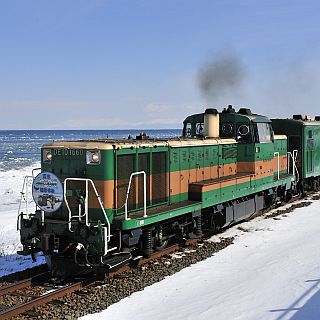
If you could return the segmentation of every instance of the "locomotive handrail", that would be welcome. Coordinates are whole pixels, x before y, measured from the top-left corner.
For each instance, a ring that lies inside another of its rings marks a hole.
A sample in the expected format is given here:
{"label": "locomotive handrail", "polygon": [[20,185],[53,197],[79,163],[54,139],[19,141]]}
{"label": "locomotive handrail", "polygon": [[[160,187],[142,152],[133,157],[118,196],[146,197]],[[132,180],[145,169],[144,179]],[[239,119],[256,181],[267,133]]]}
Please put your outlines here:
{"label": "locomotive handrail", "polygon": [[40,170],[41,170],[41,166],[40,168],[36,168],[32,169],[32,177],[34,178],[35,177],[34,172]]}
{"label": "locomotive handrail", "polygon": [[274,156],[277,155],[277,178],[279,181],[280,177],[280,153],[278,152],[274,152]]}
{"label": "locomotive handrail", "polygon": [[[89,183],[90,183],[94,191],[104,215],[106,221],[107,227],[107,236],[105,237],[106,241],[106,246],[108,241],[109,242],[111,237],[110,232],[110,223],[104,207],[99,194],[98,193],[93,181],[91,179],[81,178],[66,178],[64,181],[64,200],[66,204],[69,214],[69,218],[68,227],[70,232],[74,232],[72,229],[72,221],[71,223],[72,218],[78,218],[81,222],[81,218],[85,216],[85,218],[86,226],[90,227],[89,223],[88,198],[88,193]],[[82,216],[80,211],[79,210],[79,215],[75,215],[73,216],[68,202],[66,193],[67,189],[67,182],[70,181],[84,181],[86,184],[86,194],[84,202],[85,208],[85,212]]]}
{"label": "locomotive handrail", "polygon": [[[17,231],[19,231],[21,227],[21,217],[22,219],[24,214],[21,210],[22,200],[26,201],[25,202],[25,214],[27,219],[30,219],[30,215],[28,211],[28,193],[29,195],[28,187],[28,183],[30,179],[33,183],[35,176],[34,172],[38,170],[41,170],[41,168],[35,168],[33,169],[32,170],[32,175],[26,175],[24,178],[22,189],[20,193],[20,197],[18,210],[17,227]],[[44,220],[43,211],[41,214],[41,222],[43,226]],[[37,202],[36,205],[36,210],[38,207]]]}
{"label": "locomotive handrail", "polygon": [[28,176],[28,175],[24,177],[23,185],[22,189],[20,193],[20,198],[18,210],[17,229],[17,231],[19,231],[21,226],[20,225],[21,217],[23,214],[24,213],[20,211],[21,209],[23,199],[25,202],[25,214],[28,220],[30,218],[30,214],[28,212],[28,184],[29,180],[32,180],[32,182],[34,178],[33,174],[32,176]]}
{"label": "locomotive handrail", "polygon": [[299,173],[298,169],[296,165],[296,162],[298,154],[298,150],[294,149],[296,150],[293,150],[293,165],[297,174],[297,180],[298,182],[300,178],[299,177]]}
{"label": "locomotive handrail", "polygon": [[142,174],[144,179],[144,184],[143,182],[144,190],[144,212],[143,217],[145,218],[147,217],[146,208],[146,175],[145,171],[138,171],[140,172],[135,172],[130,175],[129,183],[128,186],[126,195],[125,208],[125,220],[130,220],[130,218],[128,216],[128,201],[131,185],[132,180],[133,176],[139,175]]}
{"label": "locomotive handrail", "polygon": [[296,175],[296,181],[299,181],[300,177],[299,178],[299,173],[298,169],[296,165],[296,162],[298,154],[298,149],[297,151],[296,149],[292,151],[292,154],[290,151],[286,154],[290,156],[287,159],[287,163],[288,171],[289,173],[290,167],[289,169],[289,165],[290,157],[292,160],[292,173],[295,177]]}

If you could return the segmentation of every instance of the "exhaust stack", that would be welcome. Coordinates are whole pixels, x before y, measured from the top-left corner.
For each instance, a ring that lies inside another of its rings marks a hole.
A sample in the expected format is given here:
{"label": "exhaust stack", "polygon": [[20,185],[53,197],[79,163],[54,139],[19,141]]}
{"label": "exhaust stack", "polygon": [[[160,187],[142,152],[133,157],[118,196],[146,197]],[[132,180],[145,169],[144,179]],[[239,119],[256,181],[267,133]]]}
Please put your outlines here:
{"label": "exhaust stack", "polygon": [[206,109],[204,115],[204,136],[210,138],[219,138],[219,114],[217,110],[215,109],[209,108],[211,109]]}

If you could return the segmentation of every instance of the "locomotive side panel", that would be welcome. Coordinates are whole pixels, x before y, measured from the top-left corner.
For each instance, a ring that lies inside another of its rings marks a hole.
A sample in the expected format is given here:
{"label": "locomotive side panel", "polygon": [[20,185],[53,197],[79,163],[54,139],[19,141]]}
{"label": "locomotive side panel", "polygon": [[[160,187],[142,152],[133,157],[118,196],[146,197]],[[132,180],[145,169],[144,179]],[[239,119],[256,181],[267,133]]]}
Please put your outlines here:
{"label": "locomotive side panel", "polygon": [[[150,145],[146,145],[141,146],[137,145],[129,148],[123,148],[115,151],[114,157],[115,169],[115,194],[116,204],[114,208],[117,216],[123,216],[130,177],[135,172],[146,172],[146,204],[148,208],[157,205],[167,203],[169,194],[168,183],[168,148],[164,146]],[[141,210],[144,205],[144,179],[142,174],[132,176],[128,197],[128,211],[133,212]]]}

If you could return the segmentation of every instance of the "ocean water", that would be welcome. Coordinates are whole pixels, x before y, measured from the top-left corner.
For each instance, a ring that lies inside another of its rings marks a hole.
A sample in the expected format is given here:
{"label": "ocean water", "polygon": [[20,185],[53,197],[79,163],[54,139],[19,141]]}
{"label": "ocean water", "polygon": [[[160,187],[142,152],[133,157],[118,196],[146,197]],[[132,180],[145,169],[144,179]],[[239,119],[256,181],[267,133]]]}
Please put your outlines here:
{"label": "ocean water", "polygon": [[53,141],[73,140],[107,138],[127,138],[129,134],[134,137],[142,131],[146,132],[151,138],[162,138],[180,136],[182,131],[178,129],[166,129],[162,130],[58,130],[54,131],[36,130],[27,130],[11,131],[0,130],[0,213],[5,211],[18,210],[23,182],[24,177],[31,174],[33,169],[40,167],[40,161],[41,157],[40,150],[42,144]]}
{"label": "ocean water", "polygon": [[[40,161],[40,149],[42,144],[53,141],[90,139],[105,138],[127,138],[129,134],[134,137],[139,134],[140,130],[58,130],[54,131],[36,130],[24,131],[26,130],[12,131],[8,131],[0,130],[0,172],[4,172],[9,170],[16,169],[17,170],[31,165]],[[142,130],[148,134],[151,138],[161,138],[177,136],[181,135],[181,130],[175,129],[166,129],[164,130]]]}

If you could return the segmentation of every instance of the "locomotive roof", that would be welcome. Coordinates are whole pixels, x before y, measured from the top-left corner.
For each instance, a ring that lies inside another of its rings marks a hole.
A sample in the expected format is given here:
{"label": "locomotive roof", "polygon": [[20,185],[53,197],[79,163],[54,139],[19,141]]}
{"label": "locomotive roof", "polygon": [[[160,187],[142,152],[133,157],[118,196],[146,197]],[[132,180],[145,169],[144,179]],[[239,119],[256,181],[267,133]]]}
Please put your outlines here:
{"label": "locomotive roof", "polygon": [[194,138],[184,138],[180,138],[160,139],[148,139],[144,140],[130,139],[102,139],[88,140],[66,141],[59,141],[47,143],[42,146],[44,148],[66,148],[89,149],[106,149],[125,148],[150,147],[163,147],[168,146],[172,147],[193,146],[213,145],[224,144],[230,144],[237,143],[236,140],[228,138],[208,138],[204,139]]}
{"label": "locomotive roof", "polygon": [[[248,115],[240,114],[236,112],[230,112],[232,113],[225,112],[219,113],[219,114],[222,119],[225,117],[227,118],[232,117],[237,118],[240,120],[238,121],[243,121],[245,119],[249,120],[253,122],[271,122],[271,120],[267,117],[262,115],[256,114],[252,114]],[[194,114],[189,116],[185,118],[184,123],[189,122],[203,122],[204,120],[204,113],[200,113],[198,114]]]}
{"label": "locomotive roof", "polygon": [[278,121],[285,122],[292,125],[303,126],[320,126],[320,121],[310,120],[306,120],[306,121],[298,119],[288,119],[290,118],[282,119],[277,118],[275,119],[270,119],[273,121]]}

